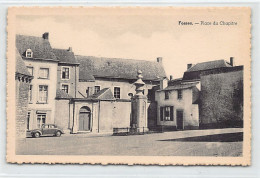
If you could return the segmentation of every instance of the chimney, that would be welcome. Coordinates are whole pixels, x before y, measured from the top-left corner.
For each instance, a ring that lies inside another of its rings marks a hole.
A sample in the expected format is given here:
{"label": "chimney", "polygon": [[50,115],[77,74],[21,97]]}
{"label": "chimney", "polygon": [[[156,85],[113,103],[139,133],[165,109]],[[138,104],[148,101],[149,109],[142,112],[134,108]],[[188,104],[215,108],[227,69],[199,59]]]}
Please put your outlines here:
{"label": "chimney", "polygon": [[189,63],[191,64],[187,64],[187,70],[191,68],[193,64]]}
{"label": "chimney", "polygon": [[49,34],[50,33],[46,32],[42,35],[42,38],[48,40],[49,38]]}
{"label": "chimney", "polygon": [[158,63],[162,63],[162,57],[157,57],[157,61]]}
{"label": "chimney", "polygon": [[173,76],[171,74],[170,77],[170,81],[173,80]]}
{"label": "chimney", "polygon": [[233,66],[234,66],[234,57],[230,57],[230,65]]}
{"label": "chimney", "polygon": [[69,47],[68,50],[70,52],[72,52],[72,47]]}

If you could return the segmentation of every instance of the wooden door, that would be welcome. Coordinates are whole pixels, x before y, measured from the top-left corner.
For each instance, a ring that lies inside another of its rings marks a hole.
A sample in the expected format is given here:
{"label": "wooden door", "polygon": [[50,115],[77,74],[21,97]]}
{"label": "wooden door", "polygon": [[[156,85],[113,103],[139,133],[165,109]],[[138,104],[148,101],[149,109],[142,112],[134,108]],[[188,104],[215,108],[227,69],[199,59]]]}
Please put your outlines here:
{"label": "wooden door", "polygon": [[79,115],[79,131],[89,131],[90,129],[90,113],[88,112],[81,112]]}
{"label": "wooden door", "polygon": [[183,130],[183,110],[178,110],[176,111],[177,119],[177,129],[179,130]]}

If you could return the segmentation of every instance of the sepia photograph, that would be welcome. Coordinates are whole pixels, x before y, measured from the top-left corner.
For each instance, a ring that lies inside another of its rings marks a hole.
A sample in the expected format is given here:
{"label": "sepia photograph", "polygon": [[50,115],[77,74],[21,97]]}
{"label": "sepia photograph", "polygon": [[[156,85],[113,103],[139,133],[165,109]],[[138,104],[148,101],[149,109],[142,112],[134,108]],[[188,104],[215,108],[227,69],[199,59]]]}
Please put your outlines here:
{"label": "sepia photograph", "polygon": [[211,7],[196,8],[150,7],[73,7],[51,7],[13,7],[8,9],[7,94],[7,161],[15,163],[66,163],[113,164],[204,165],[250,165],[251,119],[250,19],[250,8],[234,7],[225,8]]}

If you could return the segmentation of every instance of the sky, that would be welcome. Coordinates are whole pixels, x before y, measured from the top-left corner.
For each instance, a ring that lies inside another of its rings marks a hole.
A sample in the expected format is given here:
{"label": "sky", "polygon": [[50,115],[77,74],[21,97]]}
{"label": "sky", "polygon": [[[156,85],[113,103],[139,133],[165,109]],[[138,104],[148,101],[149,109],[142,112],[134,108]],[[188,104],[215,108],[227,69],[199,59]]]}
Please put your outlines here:
{"label": "sky", "polygon": [[[47,14],[23,15],[16,15],[16,33],[25,35],[40,36],[45,32],[49,32],[49,40],[53,48],[59,48],[66,49],[71,46],[76,55],[81,55],[109,57],[155,61],[157,57],[162,57],[165,70],[167,75],[171,75],[175,78],[182,77],[183,73],[186,69],[189,63],[195,64],[201,62],[223,59],[228,61],[230,57],[234,57],[236,65],[243,65],[244,60],[248,55],[248,50],[245,49],[245,44],[248,43],[248,33],[245,29],[246,18],[237,11],[231,11],[227,12],[203,10],[178,10],[164,11],[157,11],[155,10],[151,13],[144,11],[133,12],[125,11],[118,13],[113,10],[91,12],[91,10],[82,14],[62,12],[54,15]],[[201,20],[206,21],[235,21],[239,24],[235,26],[207,26],[201,25],[191,26],[179,25],[179,21],[185,21],[200,22]]]}

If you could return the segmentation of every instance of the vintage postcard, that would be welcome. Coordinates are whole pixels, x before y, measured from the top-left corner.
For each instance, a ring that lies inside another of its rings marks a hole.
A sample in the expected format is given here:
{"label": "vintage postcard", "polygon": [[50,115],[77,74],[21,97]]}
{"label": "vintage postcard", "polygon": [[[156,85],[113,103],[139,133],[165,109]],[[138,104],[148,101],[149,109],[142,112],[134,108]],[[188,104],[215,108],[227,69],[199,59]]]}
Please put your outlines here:
{"label": "vintage postcard", "polygon": [[251,97],[250,20],[251,12],[249,7],[104,7],[10,7],[8,11],[7,91],[7,162],[16,163],[61,163],[98,164],[185,165],[238,165],[247,166],[251,164]]}

